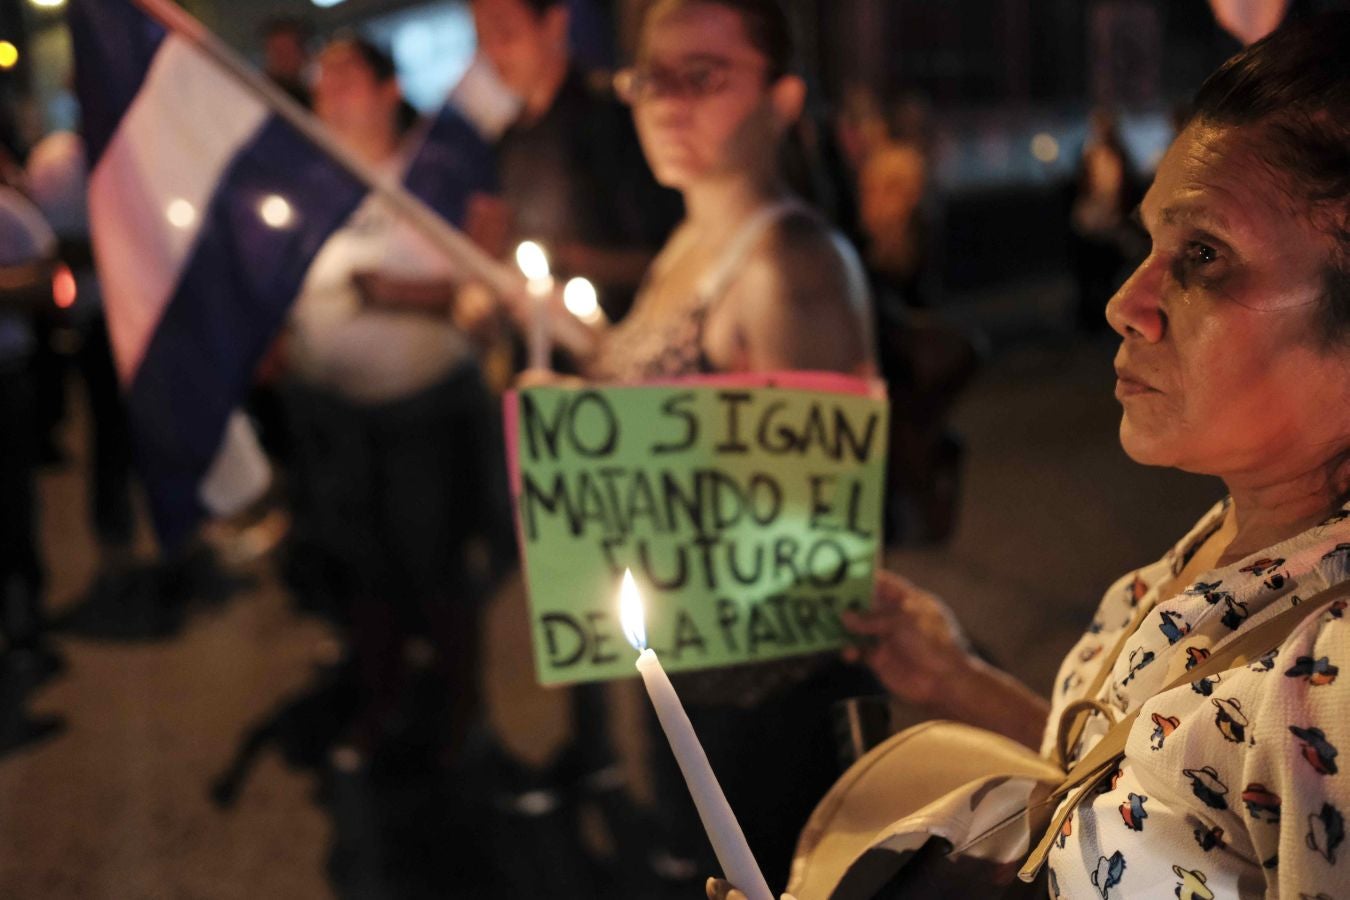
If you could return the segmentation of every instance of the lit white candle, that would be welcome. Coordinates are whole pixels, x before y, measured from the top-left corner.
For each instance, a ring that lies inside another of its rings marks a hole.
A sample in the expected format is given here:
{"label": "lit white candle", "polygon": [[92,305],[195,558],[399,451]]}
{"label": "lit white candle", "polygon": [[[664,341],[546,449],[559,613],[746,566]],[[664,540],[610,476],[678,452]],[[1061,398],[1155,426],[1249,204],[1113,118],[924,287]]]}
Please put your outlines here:
{"label": "lit white candle", "polygon": [[563,293],[564,306],[574,316],[589,325],[597,325],[605,320],[604,310],[600,307],[596,287],[585,277],[574,277],[566,283]]}
{"label": "lit white candle", "polygon": [[549,369],[551,351],[548,323],[547,303],[554,286],[547,255],[541,245],[533,241],[524,241],[516,249],[516,260],[518,266],[527,279],[527,289],[531,302],[530,328],[527,340],[530,369]]}
{"label": "lit white candle", "polygon": [[645,615],[641,598],[630,570],[625,572],[620,592],[621,625],[630,643],[641,652],[636,665],[676,759],[722,869],[723,876],[751,900],[774,900],[735,816],[728,803],[681,703],[655,652],[646,646]]}

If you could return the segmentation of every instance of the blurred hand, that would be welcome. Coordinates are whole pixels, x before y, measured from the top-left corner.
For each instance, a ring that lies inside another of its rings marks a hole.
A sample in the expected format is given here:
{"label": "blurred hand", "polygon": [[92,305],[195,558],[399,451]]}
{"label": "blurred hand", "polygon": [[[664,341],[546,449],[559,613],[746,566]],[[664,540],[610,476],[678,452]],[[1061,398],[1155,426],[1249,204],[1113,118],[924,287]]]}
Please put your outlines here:
{"label": "blurred hand", "polygon": [[457,291],[451,315],[454,325],[468,335],[479,338],[490,335],[497,323],[501,307],[491,290],[483,284],[474,282],[464,284]]}
{"label": "blurred hand", "polygon": [[566,387],[579,388],[586,384],[585,380],[573,375],[561,374],[551,369],[529,368],[522,371],[517,377],[515,384],[517,390],[535,387]]}
{"label": "blurred hand", "polygon": [[[727,881],[715,878],[709,878],[706,884],[705,889],[708,900],[749,900],[744,893],[736,889]],[[795,900],[792,895],[784,893],[781,900]]]}
{"label": "blurred hand", "polygon": [[843,626],[863,640],[862,645],[846,648],[844,657],[850,661],[864,661],[888,690],[898,698],[922,706],[935,706],[971,663],[971,656],[968,641],[950,608],[934,595],[891,572],[878,571],[872,609],[862,613],[845,612]]}

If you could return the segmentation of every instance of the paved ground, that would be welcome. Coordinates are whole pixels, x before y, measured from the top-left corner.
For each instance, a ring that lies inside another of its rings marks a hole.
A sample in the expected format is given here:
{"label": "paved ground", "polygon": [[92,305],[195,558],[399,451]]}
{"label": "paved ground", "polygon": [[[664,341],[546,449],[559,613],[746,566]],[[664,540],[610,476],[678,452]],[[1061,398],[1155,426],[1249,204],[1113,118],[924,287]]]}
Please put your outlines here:
{"label": "paved ground", "polygon": [[[207,792],[251,730],[312,688],[318,671],[333,660],[336,646],[326,625],[296,613],[264,566],[232,597],[194,601],[175,635],[155,642],[62,637],[67,671],[34,694],[33,711],[65,717],[66,731],[0,760],[0,898],[323,898],[337,895],[329,870],[348,873],[342,893],[351,896],[422,896],[352,876],[351,825],[341,822],[341,786],[323,782],[304,764],[305,749],[283,740],[262,747],[230,809],[221,810]],[[958,533],[947,548],[897,552],[891,565],[949,597],[975,638],[991,655],[1038,687],[1047,688],[1061,654],[1083,626],[1104,585],[1131,565],[1154,558],[1219,495],[1215,482],[1133,466],[1114,442],[1118,408],[1110,395],[1112,344],[1041,341],[1001,353],[961,405],[956,422],[969,444],[964,503]],[[539,762],[547,759],[564,725],[555,698],[531,685],[523,635],[508,590],[488,618],[492,715],[512,749]],[[42,477],[44,535],[54,611],[68,607],[86,590],[96,561],[85,524],[78,466]],[[617,731],[632,736],[633,697],[625,695]]]}

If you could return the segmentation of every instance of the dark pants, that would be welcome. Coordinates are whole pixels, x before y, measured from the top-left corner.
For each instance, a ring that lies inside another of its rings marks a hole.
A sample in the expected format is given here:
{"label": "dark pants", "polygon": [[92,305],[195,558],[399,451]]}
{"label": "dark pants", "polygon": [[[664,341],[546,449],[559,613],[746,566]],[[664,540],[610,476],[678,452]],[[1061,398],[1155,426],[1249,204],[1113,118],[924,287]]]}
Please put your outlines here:
{"label": "dark pants", "polygon": [[34,473],[37,451],[37,433],[32,375],[23,364],[0,364],[0,638],[10,645],[31,644],[38,639],[41,629],[40,595],[42,584],[42,572],[38,553]]}
{"label": "dark pants", "polygon": [[76,362],[86,386],[92,423],[92,459],[90,505],[97,536],[104,546],[128,547],[135,536],[130,492],[131,454],[127,414],[117,378],[104,317],[100,314],[87,326]]}
{"label": "dark pants", "polygon": [[492,559],[510,553],[500,546],[510,532],[498,413],[476,370],[463,368],[444,382],[409,397],[374,406],[357,405],[328,392],[293,383],[282,390],[292,431],[292,489],[298,538],[318,557],[348,623],[363,685],[363,711],[351,737],[359,743],[373,743],[404,689],[403,642],[413,631],[425,631],[434,645],[446,692],[445,741],[455,746],[478,711],[477,661],[479,609],[493,571]]}

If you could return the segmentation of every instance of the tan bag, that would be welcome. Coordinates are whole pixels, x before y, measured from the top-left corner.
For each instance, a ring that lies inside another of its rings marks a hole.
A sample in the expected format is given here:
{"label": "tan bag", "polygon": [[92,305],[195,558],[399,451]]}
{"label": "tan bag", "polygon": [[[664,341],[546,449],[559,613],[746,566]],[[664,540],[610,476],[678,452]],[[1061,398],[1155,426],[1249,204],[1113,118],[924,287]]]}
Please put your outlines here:
{"label": "tan bag", "polygon": [[[1120,762],[1137,711],[1116,723],[1068,773],[1058,764],[999,734],[951,722],[928,722],[899,733],[866,753],[840,778],[817,807],[801,833],[787,891],[800,900],[870,900],[874,898],[1004,898],[1044,896],[1044,887],[1031,883],[1039,873],[1053,841],[1067,817],[1092,788]],[[1350,593],[1348,581],[1288,608],[1215,648],[1208,660],[1174,679],[1163,691],[1254,661],[1279,646],[1300,623]],[[1060,722],[1060,747],[1073,746],[1092,703],[1085,701],[1067,708]]]}
{"label": "tan bag", "polygon": [[[955,722],[931,721],[906,729],[869,751],[840,778],[819,804],[801,834],[787,891],[800,900],[873,898],[903,870],[915,897],[1002,897],[995,885],[1010,887],[1009,897],[1029,891],[1015,878],[1032,834],[1038,836],[1053,809],[1043,804],[1041,815],[1027,821],[1028,802],[1045,798],[1065,777],[1062,770],[1022,745],[992,732]],[[967,847],[988,830],[988,840]],[[962,848],[966,853],[952,857],[951,849]]]}

